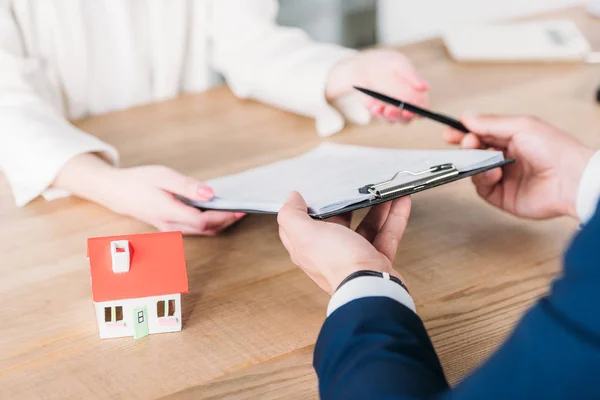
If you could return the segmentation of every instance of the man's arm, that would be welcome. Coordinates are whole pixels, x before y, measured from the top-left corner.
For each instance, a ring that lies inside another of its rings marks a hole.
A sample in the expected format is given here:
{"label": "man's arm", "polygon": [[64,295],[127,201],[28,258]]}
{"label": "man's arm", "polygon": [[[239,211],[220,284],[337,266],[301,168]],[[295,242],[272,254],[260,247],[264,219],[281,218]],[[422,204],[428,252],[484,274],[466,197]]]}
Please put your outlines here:
{"label": "man's arm", "polygon": [[452,397],[459,399],[507,398],[514,399],[559,399],[600,399],[600,387],[597,382],[600,369],[600,319],[598,309],[600,302],[600,253],[597,248],[600,243],[600,211],[594,217],[576,237],[566,255],[563,276],[554,283],[550,294],[541,300],[529,311],[503,346],[480,368],[455,389]]}
{"label": "man's arm", "polygon": [[[328,317],[316,347],[315,364],[319,377],[322,398],[347,399],[412,398],[436,394],[448,388],[441,366],[421,321],[414,311],[414,304],[407,290],[396,280],[403,281],[402,276],[392,268],[398,244],[407,225],[411,199],[407,197],[373,207],[354,232],[350,228],[350,216],[337,216],[324,221],[314,221],[307,214],[307,205],[298,194],[292,194],[279,213],[280,236],[291,257],[321,288],[330,293],[334,292],[328,308]],[[371,271],[370,276],[360,276],[365,268]]]}
{"label": "man's arm", "polygon": [[427,398],[480,399],[548,399],[559,398],[600,399],[600,387],[597,383],[597,373],[600,369],[600,320],[597,308],[600,303],[600,252],[596,249],[600,243],[600,209],[575,239],[566,255],[563,276],[554,283],[550,294],[538,302],[525,316],[508,339],[492,357],[450,393],[437,357],[421,321],[415,313],[398,301],[382,297],[361,297],[341,306],[328,317],[320,334],[315,351],[314,365],[319,377],[320,391],[323,399],[355,399],[372,398],[416,399]]}
{"label": "man's arm", "polygon": [[[563,215],[578,217],[585,223],[566,255],[564,274],[553,286],[551,292],[527,313],[505,344],[483,365],[454,390],[448,389],[430,342],[402,287],[398,285],[393,294],[386,292],[386,279],[365,289],[366,279],[355,285],[353,293],[348,293],[344,284],[332,297],[329,314],[317,343],[315,362],[323,398],[417,399],[422,398],[495,399],[600,398],[600,388],[595,381],[600,365],[600,320],[596,308],[600,298],[600,211],[588,222],[578,203],[598,202],[598,164],[594,150],[586,147],[568,134],[535,118],[467,115],[462,121],[473,134],[446,131],[446,140],[466,148],[501,148],[509,158],[517,158],[516,164],[473,177],[478,194],[490,204],[520,217],[540,219]],[[396,249],[404,231],[410,209],[395,201],[390,208],[373,208],[355,232],[349,229],[349,219],[339,218],[323,222],[312,221],[306,214],[306,205],[293,195],[279,213],[280,236],[292,259],[320,286],[329,293],[357,269],[368,269],[400,277],[392,268]]]}
{"label": "man's arm", "polygon": [[319,378],[319,391],[322,399],[420,399],[444,392],[449,388],[440,363],[426,331],[419,317],[406,306],[387,297],[365,297],[353,301],[341,307],[328,317],[321,331],[315,349],[314,366]]}

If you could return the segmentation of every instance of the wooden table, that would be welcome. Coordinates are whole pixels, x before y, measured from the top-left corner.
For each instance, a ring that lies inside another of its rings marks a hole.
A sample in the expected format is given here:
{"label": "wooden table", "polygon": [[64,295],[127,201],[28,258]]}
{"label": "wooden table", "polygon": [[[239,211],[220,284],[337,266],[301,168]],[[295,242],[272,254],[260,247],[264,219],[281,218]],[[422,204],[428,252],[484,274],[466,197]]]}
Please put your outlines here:
{"label": "wooden table", "polygon": [[[147,226],[76,198],[47,202],[39,200],[21,210],[13,206],[7,183],[1,178],[0,191],[0,398],[199,398],[269,398],[304,399],[317,397],[317,381],[311,365],[313,347],[325,314],[328,297],[291,263],[279,240],[274,216],[251,216],[217,238],[185,238],[191,293],[183,297],[184,330],[178,334],[155,335],[136,341],[131,338],[100,341],[95,322],[85,250],[87,237],[152,231]],[[548,285],[559,270],[562,252],[577,224],[567,219],[540,222],[517,220],[482,203],[467,180],[416,195],[410,224],[399,250],[396,266],[404,274],[450,381],[456,383],[498,346],[532,302],[547,291]],[[202,179],[230,173],[303,152],[320,143],[312,121],[248,101],[236,100],[225,87],[208,92],[82,121],[77,125],[113,144],[120,150],[124,165],[163,164]],[[439,39],[403,48],[431,84],[431,107],[455,115],[466,109],[504,113],[530,113],[554,122],[590,144],[600,148],[600,108],[594,101],[594,92],[600,81],[600,68],[592,65],[459,65],[450,61]],[[366,127],[348,127],[331,142],[399,148],[445,148],[438,124],[420,121],[407,127],[376,123]],[[600,21],[574,8],[554,15],[572,17],[599,48]]]}

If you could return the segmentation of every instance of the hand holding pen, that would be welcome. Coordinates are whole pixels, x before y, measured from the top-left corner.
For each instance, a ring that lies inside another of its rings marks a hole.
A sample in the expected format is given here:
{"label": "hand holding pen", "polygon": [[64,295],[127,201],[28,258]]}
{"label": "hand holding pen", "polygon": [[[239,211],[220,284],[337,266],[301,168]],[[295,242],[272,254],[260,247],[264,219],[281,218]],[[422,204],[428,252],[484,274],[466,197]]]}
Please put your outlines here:
{"label": "hand holding pen", "polygon": [[359,87],[355,87],[355,89],[365,94],[382,102],[396,107],[401,110],[405,110],[429,119],[439,122],[464,133],[469,133],[469,130],[459,121],[450,117],[444,116],[444,115],[432,112],[412,104],[399,100],[390,97],[371,90]]}

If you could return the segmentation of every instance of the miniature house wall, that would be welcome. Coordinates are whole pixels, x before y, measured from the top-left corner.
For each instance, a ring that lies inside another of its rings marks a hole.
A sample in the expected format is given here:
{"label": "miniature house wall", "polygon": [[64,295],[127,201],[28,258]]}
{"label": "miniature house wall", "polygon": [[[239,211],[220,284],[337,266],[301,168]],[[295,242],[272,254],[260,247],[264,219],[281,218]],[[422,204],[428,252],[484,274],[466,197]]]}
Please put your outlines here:
{"label": "miniature house wall", "polygon": [[[145,306],[147,311],[142,317],[147,319],[148,328],[149,334],[172,332],[180,331],[182,326],[181,321],[181,294],[174,294],[163,296],[154,296],[143,298],[101,302],[95,302],[96,315],[101,339],[129,336],[134,336],[134,320],[141,317],[133,312],[135,310]],[[173,306],[171,308],[168,301],[172,301]],[[169,307],[173,312],[169,313]],[[167,309],[165,314],[165,306]]]}
{"label": "miniature house wall", "polygon": [[180,232],[161,233],[97,238],[88,239],[88,258],[90,265],[92,291],[99,334],[102,339],[129,336],[137,338],[156,333],[176,332],[182,330],[181,293],[188,293],[188,285],[182,236]]}

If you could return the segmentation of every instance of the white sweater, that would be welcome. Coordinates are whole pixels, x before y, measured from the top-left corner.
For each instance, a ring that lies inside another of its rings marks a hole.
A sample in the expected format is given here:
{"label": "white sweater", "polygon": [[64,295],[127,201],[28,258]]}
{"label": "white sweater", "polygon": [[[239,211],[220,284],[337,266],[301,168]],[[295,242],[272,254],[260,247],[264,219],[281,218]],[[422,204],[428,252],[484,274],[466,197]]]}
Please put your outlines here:
{"label": "white sweater", "polygon": [[118,164],[118,153],[113,147],[71,125],[68,121],[174,97],[181,93],[200,92],[218,83],[216,72],[222,74],[238,97],[251,98],[301,114],[315,118],[318,132],[324,136],[338,132],[344,125],[343,114],[354,123],[368,123],[369,113],[353,98],[329,105],[324,95],[328,73],[333,65],[352,51],[335,45],[314,43],[302,30],[279,27],[275,24],[277,0],[0,0],[0,168],[8,178],[17,204],[21,207],[40,195],[50,199],[68,194],[48,188],[65,163],[76,155],[97,151],[113,164]]}

